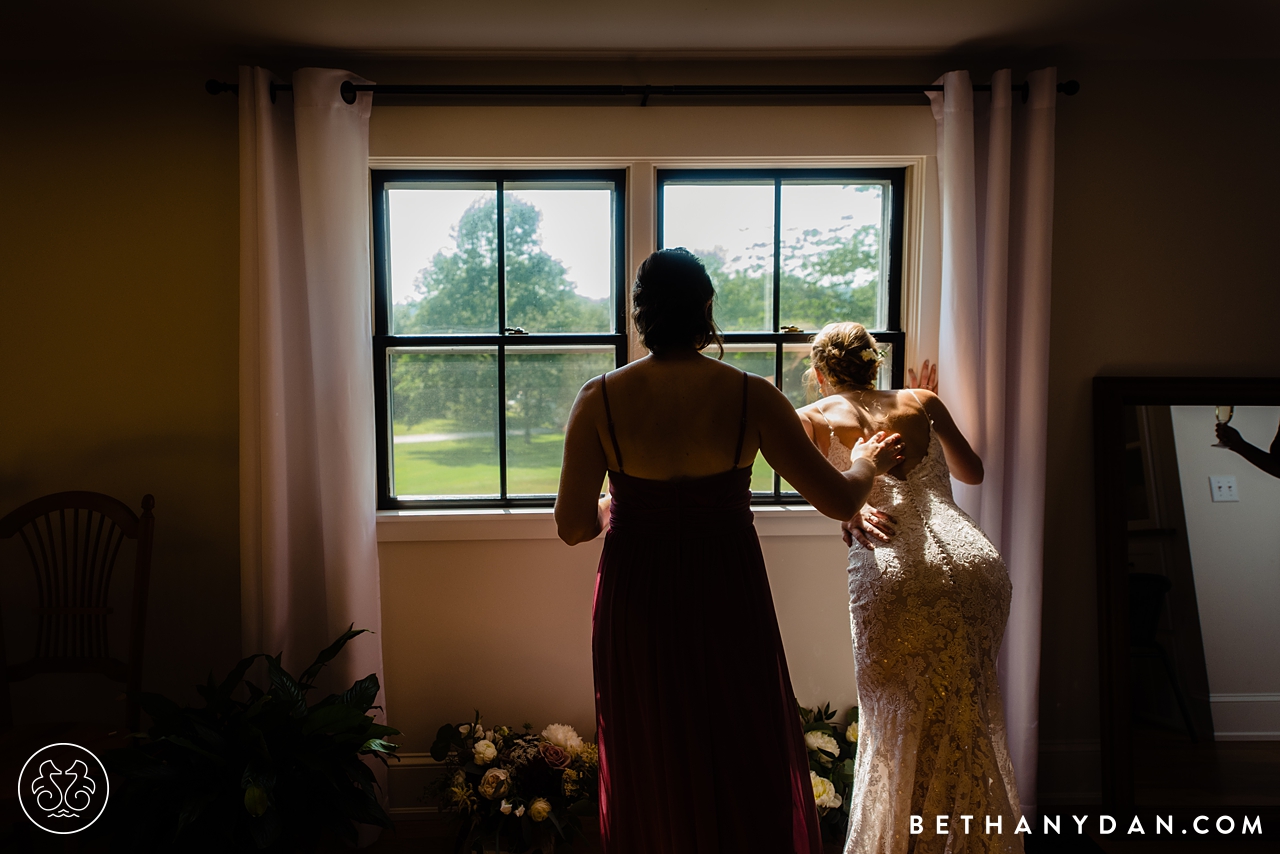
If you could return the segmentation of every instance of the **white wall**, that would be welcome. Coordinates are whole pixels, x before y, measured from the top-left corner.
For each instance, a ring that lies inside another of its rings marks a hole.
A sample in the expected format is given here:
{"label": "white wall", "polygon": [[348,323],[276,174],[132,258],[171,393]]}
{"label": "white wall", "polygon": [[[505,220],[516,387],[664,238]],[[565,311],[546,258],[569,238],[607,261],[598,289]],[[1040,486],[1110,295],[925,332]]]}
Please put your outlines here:
{"label": "white wall", "polygon": [[[1207,667],[1216,738],[1280,740],[1280,596],[1280,480],[1260,471],[1234,452],[1213,446],[1214,406],[1172,406],[1171,412]],[[1268,449],[1280,422],[1280,407],[1238,407],[1231,423],[1253,445]],[[1236,477],[1239,502],[1211,502],[1210,475],[1230,475]]]}

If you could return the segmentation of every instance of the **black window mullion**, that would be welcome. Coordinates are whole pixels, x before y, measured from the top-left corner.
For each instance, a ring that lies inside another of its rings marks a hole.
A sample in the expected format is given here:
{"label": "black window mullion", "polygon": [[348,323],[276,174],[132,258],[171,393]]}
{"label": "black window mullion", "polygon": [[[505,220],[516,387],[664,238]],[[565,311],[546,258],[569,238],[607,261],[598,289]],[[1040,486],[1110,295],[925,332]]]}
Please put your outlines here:
{"label": "black window mullion", "polygon": [[781,256],[781,210],[782,198],[781,189],[782,185],[781,178],[774,178],[774,232],[773,236],[774,252],[771,322],[766,321],[766,329],[772,332],[779,332],[781,328],[780,319]]}
{"label": "black window mullion", "polygon": [[[505,301],[506,279],[504,187],[504,181],[500,179],[496,181],[497,287],[497,319],[499,335],[506,335],[506,314]],[[507,435],[505,402],[507,397],[506,390],[506,375],[505,346],[499,344],[497,349],[498,425],[500,500],[508,499],[507,466]]]}
{"label": "black window mullion", "polygon": [[506,282],[505,255],[505,222],[504,199],[504,183],[501,179],[496,184],[496,213],[497,221],[496,225],[497,243],[496,249],[497,257],[497,324],[499,334],[505,334],[506,324],[505,296]]}
{"label": "black window mullion", "polygon": [[374,373],[376,450],[378,501],[378,509],[392,509],[387,503],[393,493],[394,487],[392,468],[392,456],[394,448],[390,412],[390,380],[388,368],[388,357],[386,345],[375,340],[374,347]]}
{"label": "black window mullion", "polygon": [[505,406],[506,396],[506,347],[500,344],[497,349],[498,399],[498,427],[500,494],[500,499],[505,501],[508,497],[507,446],[507,431]]}

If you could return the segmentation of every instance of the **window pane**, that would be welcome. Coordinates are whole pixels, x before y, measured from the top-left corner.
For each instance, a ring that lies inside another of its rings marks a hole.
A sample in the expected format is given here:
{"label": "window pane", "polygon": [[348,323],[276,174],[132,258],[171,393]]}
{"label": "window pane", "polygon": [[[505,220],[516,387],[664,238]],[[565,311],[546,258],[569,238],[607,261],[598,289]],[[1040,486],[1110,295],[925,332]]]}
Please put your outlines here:
{"label": "window pane", "polygon": [[887,265],[883,263],[882,234],[888,185],[837,183],[804,184],[783,182],[781,193],[781,252],[780,325],[815,331],[831,321],[856,321],[871,329],[887,327]]}
{"label": "window pane", "polygon": [[717,292],[714,310],[716,321],[724,331],[777,331],[772,317],[774,249],[774,186],[772,181],[766,184],[686,184],[668,183],[663,185],[663,225],[662,244],[664,248],[684,247],[700,257],[706,266]]}
{"label": "window pane", "polygon": [[572,405],[582,385],[592,378],[614,368],[616,359],[614,347],[512,348],[506,350],[506,390],[508,495],[554,495],[558,488],[566,424]]}
{"label": "window pane", "polygon": [[613,205],[612,186],[540,188],[536,185],[508,184],[504,197],[506,268],[506,325],[521,328],[530,333],[607,333],[613,331],[615,276]]}
{"label": "window pane", "polygon": [[393,305],[390,327],[393,334],[497,333],[497,225],[496,184],[441,184],[388,190],[388,204],[391,296]]}
{"label": "window pane", "polygon": [[[776,346],[772,344],[742,344],[725,347],[723,362],[745,371],[765,378],[774,383]],[[751,488],[753,492],[773,493],[773,470],[765,460],[763,454],[757,453],[753,465]],[[715,358],[718,353],[717,348],[712,347],[702,352],[710,357]]]}
{"label": "window pane", "polygon": [[388,350],[393,432],[392,494],[401,497],[499,497],[500,491],[498,426],[498,368],[496,348],[455,348],[444,350]]}

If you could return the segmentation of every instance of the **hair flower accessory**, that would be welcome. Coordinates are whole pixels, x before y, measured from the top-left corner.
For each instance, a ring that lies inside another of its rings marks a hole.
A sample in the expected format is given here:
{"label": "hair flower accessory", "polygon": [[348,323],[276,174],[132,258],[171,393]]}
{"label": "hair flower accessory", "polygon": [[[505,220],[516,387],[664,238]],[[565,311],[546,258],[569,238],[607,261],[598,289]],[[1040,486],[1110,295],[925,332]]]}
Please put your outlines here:
{"label": "hair flower accessory", "polygon": [[878,362],[882,360],[883,356],[881,352],[876,347],[869,347],[862,350],[860,356],[864,361],[873,362]]}

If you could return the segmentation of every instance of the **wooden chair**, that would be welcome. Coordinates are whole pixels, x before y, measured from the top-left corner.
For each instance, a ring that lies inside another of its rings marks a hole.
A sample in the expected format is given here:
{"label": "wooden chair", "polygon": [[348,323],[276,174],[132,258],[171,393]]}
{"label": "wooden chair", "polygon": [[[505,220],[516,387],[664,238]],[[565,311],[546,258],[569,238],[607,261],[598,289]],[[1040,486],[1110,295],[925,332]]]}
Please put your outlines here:
{"label": "wooden chair", "polygon": [[[6,660],[0,625],[0,732],[12,729],[13,719],[9,685],[41,673],[99,673],[127,685],[127,723],[132,733],[138,730],[140,717],[136,694],[140,689],[154,523],[152,495],[143,496],[141,518],[120,500],[95,492],[73,491],[48,495],[29,502],[0,519],[0,540],[20,536],[35,574],[38,594],[35,657],[12,665]],[[113,610],[107,605],[117,557],[125,538],[137,541],[135,559],[127,661],[112,657],[108,648],[107,620]]]}

